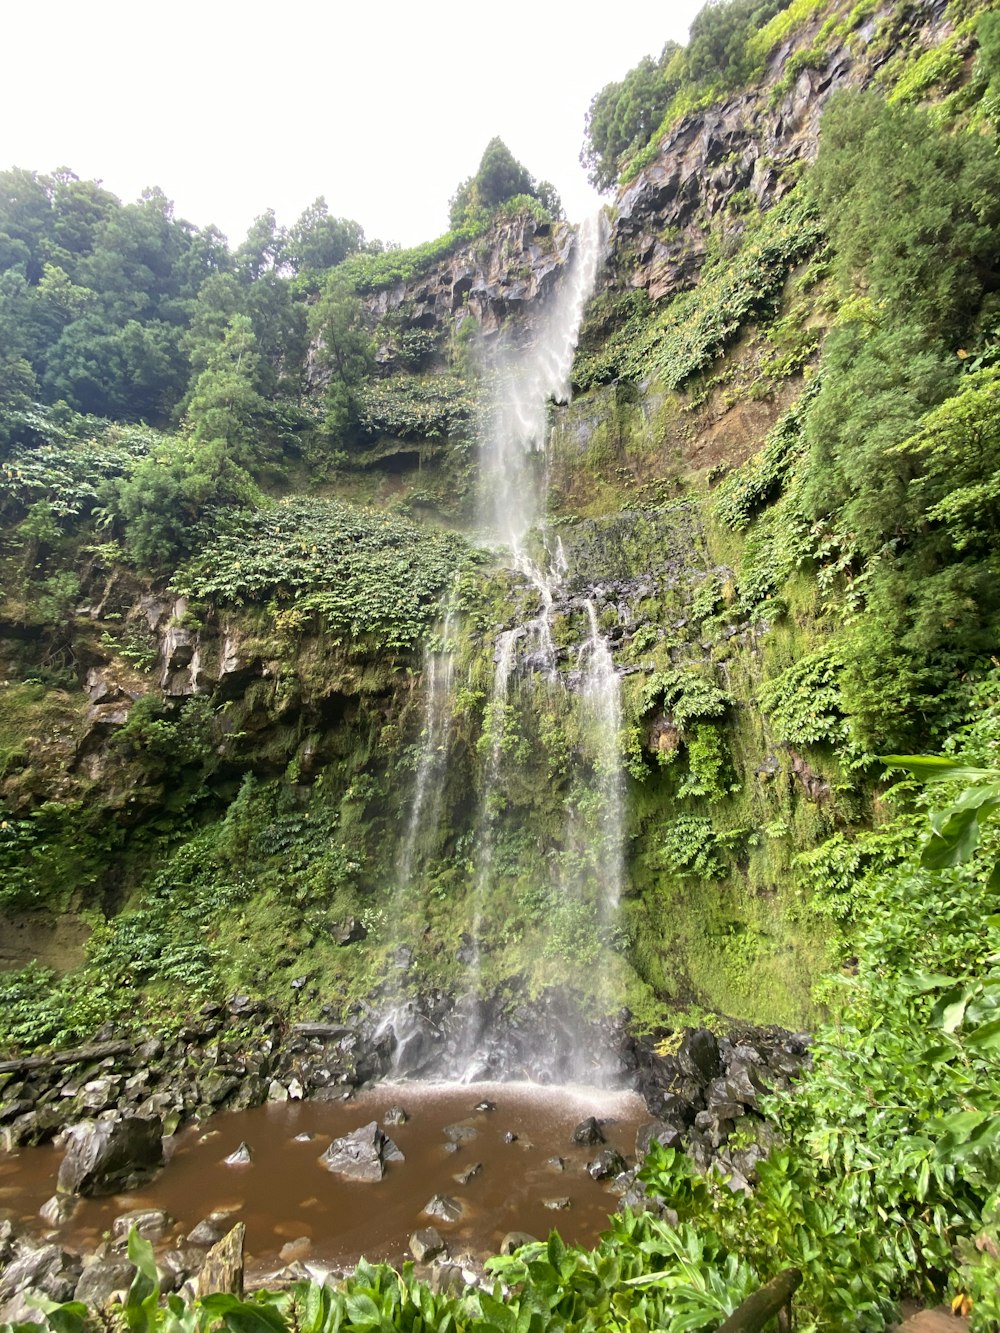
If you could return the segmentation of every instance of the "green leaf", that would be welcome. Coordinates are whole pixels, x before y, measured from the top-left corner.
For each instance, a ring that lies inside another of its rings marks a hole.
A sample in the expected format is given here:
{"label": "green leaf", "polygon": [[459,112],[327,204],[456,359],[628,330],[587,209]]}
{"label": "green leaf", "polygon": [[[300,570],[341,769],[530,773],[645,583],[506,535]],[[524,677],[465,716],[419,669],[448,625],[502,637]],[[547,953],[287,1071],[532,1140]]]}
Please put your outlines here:
{"label": "green leaf", "polygon": [[1000,1017],[979,1026],[963,1036],[965,1046],[981,1052],[992,1053],[1000,1053]]}

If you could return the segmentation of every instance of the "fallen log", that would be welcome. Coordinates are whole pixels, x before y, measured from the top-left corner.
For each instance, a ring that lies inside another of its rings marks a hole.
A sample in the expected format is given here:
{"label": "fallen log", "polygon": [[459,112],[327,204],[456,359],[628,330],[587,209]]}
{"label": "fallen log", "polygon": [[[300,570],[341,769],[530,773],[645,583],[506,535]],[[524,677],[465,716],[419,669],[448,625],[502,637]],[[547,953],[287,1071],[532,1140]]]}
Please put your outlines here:
{"label": "fallen log", "polygon": [[[760,1333],[769,1320],[787,1310],[794,1294],[802,1282],[802,1273],[796,1269],[789,1269],[782,1272],[754,1293],[718,1328],[717,1333]],[[790,1321],[781,1323],[783,1327],[790,1327]]]}
{"label": "fallen log", "polygon": [[42,1055],[24,1056],[0,1062],[0,1074],[24,1072],[50,1067],[86,1063],[112,1056],[122,1055],[134,1051],[134,1043],[126,1041],[100,1043]]}

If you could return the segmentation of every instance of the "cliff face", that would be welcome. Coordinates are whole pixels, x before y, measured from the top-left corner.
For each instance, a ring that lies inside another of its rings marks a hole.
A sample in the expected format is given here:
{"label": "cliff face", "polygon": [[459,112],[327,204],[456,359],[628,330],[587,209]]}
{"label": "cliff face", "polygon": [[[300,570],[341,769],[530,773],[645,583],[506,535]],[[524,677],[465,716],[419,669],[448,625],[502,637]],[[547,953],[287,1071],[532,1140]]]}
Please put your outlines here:
{"label": "cliff face", "polygon": [[[902,13],[884,4],[856,28],[816,45],[828,17],[823,9],[771,52],[758,86],[684,118],[662,138],[653,160],[618,194],[611,236],[611,284],[644,289],[656,301],[694,285],[706,254],[711,225],[740,196],[743,212],[769,209],[795,182],[803,166],[817,154],[820,122],[828,99],[841,90],[867,88],[904,42],[917,54],[937,46],[955,30],[945,15],[948,0],[920,0]],[[727,224],[739,228],[738,217]]]}

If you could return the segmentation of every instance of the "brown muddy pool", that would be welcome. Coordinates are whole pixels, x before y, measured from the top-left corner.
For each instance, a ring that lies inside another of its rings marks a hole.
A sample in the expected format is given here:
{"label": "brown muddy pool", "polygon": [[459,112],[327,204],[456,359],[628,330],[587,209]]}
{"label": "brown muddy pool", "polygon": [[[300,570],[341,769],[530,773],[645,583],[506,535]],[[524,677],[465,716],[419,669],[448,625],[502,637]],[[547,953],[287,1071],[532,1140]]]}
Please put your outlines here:
{"label": "brown muddy pool", "polygon": [[[246,1224],[247,1273],[257,1277],[279,1266],[282,1247],[298,1241],[293,1255],[341,1269],[363,1257],[398,1264],[409,1258],[408,1241],[412,1231],[434,1224],[454,1253],[494,1254],[508,1231],[524,1231],[543,1239],[554,1228],[569,1242],[593,1244],[617,1205],[617,1196],[587,1174],[586,1166],[601,1148],[573,1144],[573,1129],[591,1114],[600,1120],[607,1143],[633,1161],[637,1128],[651,1118],[637,1094],[522,1084],[378,1085],[345,1102],[291,1102],[217,1114],[203,1126],[186,1127],[171,1140],[168,1165],[140,1192],[81,1201],[71,1221],[52,1233],[69,1250],[93,1251],[118,1214],[137,1208],[163,1208],[175,1221],[163,1248],[177,1244],[209,1211],[225,1209]],[[383,1117],[391,1106],[403,1106],[411,1118],[403,1125],[383,1126],[406,1160],[387,1164],[384,1178],[375,1184],[349,1181],[328,1172],[319,1160],[333,1139]],[[54,1192],[61,1150],[47,1145],[0,1157],[0,1207],[41,1228],[38,1210]],[[449,1224],[421,1212],[435,1194],[447,1194],[462,1204],[462,1218]],[[223,1162],[244,1141],[253,1152],[250,1165],[232,1166]],[[478,1163],[482,1168],[463,1184],[454,1178]],[[568,1200],[568,1207],[550,1208],[545,1201]],[[476,1111],[481,1102],[494,1102],[496,1110]],[[550,1161],[563,1158],[562,1171]]]}

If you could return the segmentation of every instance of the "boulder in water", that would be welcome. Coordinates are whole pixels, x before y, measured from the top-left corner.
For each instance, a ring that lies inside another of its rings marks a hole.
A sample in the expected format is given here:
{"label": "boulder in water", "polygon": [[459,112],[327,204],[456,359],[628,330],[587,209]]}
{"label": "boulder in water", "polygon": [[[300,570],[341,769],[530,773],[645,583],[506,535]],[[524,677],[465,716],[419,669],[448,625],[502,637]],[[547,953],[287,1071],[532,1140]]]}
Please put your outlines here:
{"label": "boulder in water", "polygon": [[463,1209],[461,1203],[450,1196],[438,1194],[434,1196],[422,1210],[424,1214],[435,1217],[447,1223],[457,1222],[462,1217]]}
{"label": "boulder in water", "polygon": [[242,1297],[243,1291],[245,1226],[242,1222],[236,1224],[227,1235],[210,1249],[194,1284],[195,1296],[200,1297],[217,1292],[227,1293]]}
{"label": "boulder in water", "polygon": [[67,1150],[58,1173],[58,1189],[64,1193],[94,1195],[114,1193],[141,1179],[162,1163],[162,1121],[158,1118],[126,1117],[112,1121],[84,1121],[70,1129]]}
{"label": "boulder in water", "polygon": [[438,1230],[432,1226],[418,1231],[412,1234],[409,1240],[409,1249],[418,1263],[426,1263],[446,1253],[446,1245]]}
{"label": "boulder in water", "polygon": [[372,1121],[349,1134],[334,1140],[320,1160],[329,1172],[355,1180],[372,1183],[383,1179],[385,1162],[405,1160],[397,1145],[381,1131],[376,1121]]}
{"label": "boulder in water", "polygon": [[605,1143],[605,1138],[599,1122],[592,1116],[577,1125],[573,1132],[572,1143],[585,1146],[592,1146]]}
{"label": "boulder in water", "polygon": [[606,1148],[599,1153],[595,1159],[588,1163],[586,1169],[593,1180],[603,1180],[617,1176],[626,1169],[626,1164],[621,1154],[612,1148]]}
{"label": "boulder in water", "polygon": [[223,1159],[224,1164],[232,1166],[245,1165],[252,1164],[252,1151],[245,1141],[240,1143],[237,1148]]}

